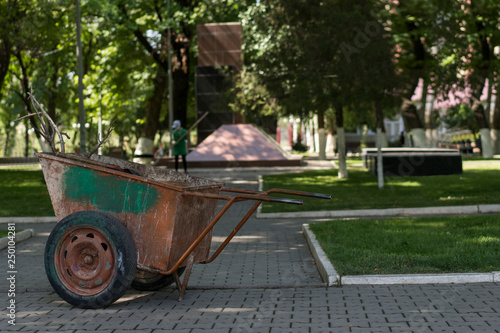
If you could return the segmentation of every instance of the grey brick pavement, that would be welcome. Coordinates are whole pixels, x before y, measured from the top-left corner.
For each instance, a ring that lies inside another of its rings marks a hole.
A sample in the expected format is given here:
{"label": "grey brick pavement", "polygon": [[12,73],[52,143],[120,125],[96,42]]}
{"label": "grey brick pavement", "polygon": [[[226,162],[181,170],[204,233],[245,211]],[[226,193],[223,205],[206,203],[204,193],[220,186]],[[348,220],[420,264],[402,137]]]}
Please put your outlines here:
{"label": "grey brick pavement", "polygon": [[[176,302],[176,291],[170,288],[160,292],[141,293],[131,290],[119,301],[106,309],[96,310],[84,310],[70,307],[51,292],[27,292],[18,294],[16,298],[18,309],[16,326],[8,326],[5,318],[0,319],[1,331],[44,332],[131,332],[202,332],[397,332],[499,332],[498,309],[500,290],[498,285],[455,285],[451,286],[393,286],[389,287],[375,286],[358,287],[350,286],[339,288],[311,287],[260,289],[211,289],[189,290],[182,302]],[[472,305],[467,301],[478,298],[479,292],[481,301]]]}
{"label": "grey brick pavement", "polygon": [[[0,332],[43,332],[156,332],[409,332],[500,332],[500,284],[376,286],[349,286],[327,288],[320,278],[301,232],[302,220],[259,220],[252,218],[243,228],[239,234],[213,263],[206,265],[195,265],[184,300],[177,303],[177,291],[170,287],[157,292],[138,292],[130,289],[125,296],[106,309],[86,310],[71,307],[52,292],[43,268],[43,246],[53,224],[18,225],[18,228],[34,228],[38,236],[17,245],[16,326],[8,326],[7,307],[7,250],[0,251],[0,267],[4,278],[0,278]],[[247,208],[246,203],[236,207],[217,226],[214,233],[214,243],[221,242]],[[239,176],[240,180],[227,185],[253,189],[256,185],[255,180]]]}

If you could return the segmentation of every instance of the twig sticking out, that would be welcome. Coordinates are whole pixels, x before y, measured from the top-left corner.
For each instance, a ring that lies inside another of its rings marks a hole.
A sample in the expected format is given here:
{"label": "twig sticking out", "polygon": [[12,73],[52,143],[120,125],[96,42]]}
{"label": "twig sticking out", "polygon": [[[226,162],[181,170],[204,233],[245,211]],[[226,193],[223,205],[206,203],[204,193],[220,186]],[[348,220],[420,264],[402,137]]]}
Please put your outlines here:
{"label": "twig sticking out", "polygon": [[[28,97],[30,100],[35,111],[35,112],[16,119],[14,120],[17,121],[34,116],[37,116],[40,122],[41,126],[41,131],[33,125],[34,128],[49,144],[53,153],[56,154],[57,152],[54,141],[55,133],[57,133],[60,141],[61,148],[61,152],[65,154],[65,145],[63,137],[64,136],[70,139],[69,134],[62,132],[60,132],[57,126],[40,104],[36,99],[32,93],[28,93]],[[45,116],[50,126],[49,128],[43,119]]]}
{"label": "twig sticking out", "polygon": [[109,127],[107,132],[103,139],[101,141],[99,137],[98,140],[98,144],[96,148],[86,156],[89,158],[102,146],[102,145],[107,139],[111,133],[114,129],[113,125],[116,120],[113,120]]}

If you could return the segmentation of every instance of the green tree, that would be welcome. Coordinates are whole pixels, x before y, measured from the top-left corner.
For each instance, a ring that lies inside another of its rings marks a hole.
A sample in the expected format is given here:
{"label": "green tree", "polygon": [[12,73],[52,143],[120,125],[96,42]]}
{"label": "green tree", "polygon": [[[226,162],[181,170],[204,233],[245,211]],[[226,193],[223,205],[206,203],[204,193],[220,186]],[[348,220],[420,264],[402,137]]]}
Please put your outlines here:
{"label": "green tree", "polygon": [[451,107],[448,109],[446,114],[443,118],[443,120],[448,127],[451,128],[467,129],[471,131],[476,138],[480,128],[479,127],[474,114],[470,105],[465,103],[461,103],[461,104]]}
{"label": "green tree", "polygon": [[[471,86],[471,97],[469,103],[481,133],[482,151],[484,157],[489,158],[493,156],[494,152],[494,147],[491,141],[490,128],[500,129],[499,123],[494,120],[500,116],[494,110],[491,123],[489,101],[486,109],[480,99],[488,79],[490,88],[494,80],[495,61],[493,51],[495,45],[500,45],[500,35],[498,27],[498,14],[500,11],[500,4],[498,1],[482,0],[471,0],[465,8],[464,15],[464,26],[468,43],[466,59],[463,64],[465,68],[469,73],[465,78],[466,82]],[[491,95],[491,89],[488,94]]]}
{"label": "green tree", "polygon": [[[443,1],[439,0],[423,1],[414,0],[393,2],[389,0],[383,2],[388,11],[382,11],[386,16],[386,29],[392,33],[395,49],[395,57],[403,84],[400,93],[403,98],[402,111],[407,128],[421,134],[413,137],[418,139],[417,145],[427,145],[422,129],[431,129],[433,125],[432,109],[425,109],[426,101],[429,94],[434,98],[445,96],[458,90],[471,90],[471,96],[469,103],[474,111],[479,128],[487,128],[490,121],[489,110],[485,110],[479,99],[488,78],[491,84],[496,66],[493,57],[493,47],[499,44],[498,15],[500,9],[498,1],[483,0]],[[410,101],[420,80],[424,83],[420,108]],[[491,123],[495,123],[495,113],[493,113]],[[489,137],[489,130],[485,129],[484,135]],[[490,141],[485,137],[486,144]]]}
{"label": "green tree", "polygon": [[[10,11],[0,26],[2,30],[2,39],[3,45],[8,45],[3,54],[9,57],[9,65],[7,69],[9,74],[0,79],[8,92],[8,98],[3,102],[2,112],[7,113],[17,112],[22,104],[26,113],[31,113],[32,108],[27,95],[32,91],[37,94],[36,88],[44,87],[48,88],[39,92],[40,100],[48,105],[51,116],[56,120],[56,105],[64,99],[62,95],[58,94],[58,90],[67,90],[68,79],[63,83],[60,69],[67,65],[67,59],[63,59],[63,48],[59,49],[60,41],[64,40],[63,36],[68,20],[66,10],[59,11],[57,5],[51,1],[41,0],[39,1],[17,1],[7,2],[6,6]],[[26,133],[25,155],[29,154],[28,134]],[[35,121],[31,119],[31,126],[37,127]],[[2,66],[0,72],[4,73],[6,69]],[[44,143],[40,141],[41,147],[45,147]],[[9,78],[8,83],[3,79]],[[11,119],[10,115],[4,118]],[[5,126],[11,126],[7,122]]]}
{"label": "green tree", "polygon": [[[345,167],[345,146],[343,138],[343,113],[347,110],[364,110],[371,113],[373,104],[384,106],[383,102],[391,96],[396,79],[390,49],[383,27],[372,13],[373,1],[348,1],[338,0],[305,2],[297,0],[268,2],[254,8],[250,19],[247,23],[251,32],[246,49],[247,68],[258,74],[273,97],[275,97],[288,113],[299,115],[310,110],[318,114],[320,132],[325,127],[324,116],[327,110],[335,109],[340,156],[339,177],[347,177],[347,171]],[[376,107],[376,112],[383,112],[382,107]]]}
{"label": "green tree", "polygon": [[120,39],[114,39],[114,44],[123,43],[128,44],[133,37],[136,49],[142,49],[142,55],[136,53],[132,54],[149,60],[141,60],[143,64],[150,63],[143,70],[151,75],[149,86],[151,87],[142,107],[144,120],[140,126],[140,132],[139,153],[151,153],[153,146],[153,141],[156,134],[167,121],[160,118],[166,114],[164,103],[168,83],[167,76],[169,65],[167,56],[169,42],[172,48],[172,60],[173,92],[172,96],[174,108],[173,112],[174,118],[185,124],[187,120],[188,106],[195,104],[189,102],[193,92],[194,70],[194,60],[196,56],[196,25],[201,23],[233,21],[248,1],[172,1],[170,9],[167,1],[146,0],[140,1],[114,0],[115,1],[92,0],[92,6],[97,16],[99,12],[106,19],[103,24],[112,23],[113,27],[108,27],[116,32]]}
{"label": "green tree", "polygon": [[[381,13],[385,20],[385,27],[391,34],[394,46],[394,58],[399,71],[401,82],[399,93],[402,99],[401,113],[405,122],[406,129],[413,132],[414,143],[418,146],[426,146],[425,130],[426,126],[425,112],[427,93],[430,88],[438,89],[439,85],[431,83],[436,79],[437,61],[431,51],[432,47],[438,45],[442,37],[439,33],[442,29],[441,25],[446,23],[447,16],[446,3],[440,0],[422,1],[415,0],[395,2],[388,0],[381,3],[387,9]],[[419,109],[411,100],[421,80],[423,81],[422,96]]]}

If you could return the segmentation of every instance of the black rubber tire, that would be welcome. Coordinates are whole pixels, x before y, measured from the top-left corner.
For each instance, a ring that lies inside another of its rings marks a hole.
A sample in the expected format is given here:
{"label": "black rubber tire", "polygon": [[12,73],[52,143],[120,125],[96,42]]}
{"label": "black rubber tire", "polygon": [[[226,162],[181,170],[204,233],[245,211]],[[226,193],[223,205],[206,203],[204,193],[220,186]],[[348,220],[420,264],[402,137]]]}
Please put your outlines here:
{"label": "black rubber tire", "polygon": [[[167,275],[163,275],[158,273],[154,273],[143,270],[137,269],[134,279],[133,279],[131,287],[137,290],[142,291],[156,291],[175,283],[175,278],[173,274]],[[186,267],[182,267],[177,270],[179,277],[184,271]]]}
{"label": "black rubber tire", "polygon": [[[130,286],[135,274],[137,262],[136,249],[132,237],[124,225],[114,217],[101,211],[81,211],[69,215],[56,224],[47,241],[45,249],[45,267],[47,276],[55,292],[68,303],[76,307],[93,309],[106,307],[114,302],[123,295]],[[93,252],[87,255],[79,254],[78,250],[82,253]],[[93,282],[92,274],[96,275]],[[101,243],[92,244],[92,241]]]}

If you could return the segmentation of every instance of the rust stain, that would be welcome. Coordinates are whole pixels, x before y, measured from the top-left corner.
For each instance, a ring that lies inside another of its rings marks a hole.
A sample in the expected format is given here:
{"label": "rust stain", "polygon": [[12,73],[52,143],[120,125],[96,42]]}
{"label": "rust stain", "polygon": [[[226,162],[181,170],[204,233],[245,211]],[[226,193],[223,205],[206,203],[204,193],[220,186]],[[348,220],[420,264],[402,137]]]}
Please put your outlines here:
{"label": "rust stain", "polygon": [[[62,158],[50,156],[40,159],[55,212],[59,220],[75,212],[83,210],[102,210],[116,217],[126,226],[134,241],[138,254],[138,267],[152,271],[163,273],[176,264],[179,259],[211,221],[217,207],[217,200],[182,196],[183,191],[191,191],[218,194],[223,184],[188,176],[173,174],[164,170],[154,170],[154,180],[113,170],[108,170],[92,165],[81,165]],[[211,242],[211,231],[197,247],[194,263],[203,262],[207,259]],[[136,168],[143,172],[142,166],[137,166],[130,163],[119,167]],[[172,178],[171,183],[161,182],[163,172],[163,178]],[[183,188],[174,188],[173,184],[186,186]]]}

